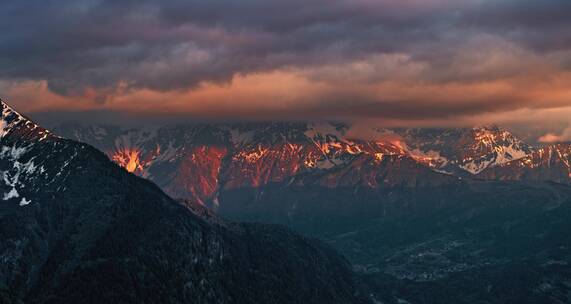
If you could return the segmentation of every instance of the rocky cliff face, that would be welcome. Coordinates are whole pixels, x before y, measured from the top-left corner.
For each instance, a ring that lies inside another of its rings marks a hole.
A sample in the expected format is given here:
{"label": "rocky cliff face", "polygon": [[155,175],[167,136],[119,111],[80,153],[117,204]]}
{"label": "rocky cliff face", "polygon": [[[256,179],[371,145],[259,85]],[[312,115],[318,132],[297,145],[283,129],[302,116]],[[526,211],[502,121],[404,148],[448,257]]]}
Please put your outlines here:
{"label": "rocky cliff face", "polygon": [[541,148],[523,158],[503,164],[501,165],[484,171],[477,176],[484,179],[511,180],[538,181],[552,181],[560,183],[571,183],[571,144],[557,144]]}
{"label": "rocky cliff face", "polygon": [[[403,141],[397,140],[365,140],[352,138],[348,131],[348,127],[340,124],[320,123],[285,123],[202,124],[151,129],[122,130],[111,127],[93,127],[68,126],[58,128],[66,135],[78,140],[94,144],[109,155],[111,159],[131,172],[154,181],[173,197],[193,199],[202,204],[212,206],[217,204],[219,192],[240,188],[256,188],[274,183],[291,182],[302,179],[307,180],[306,176],[328,176],[328,185],[343,184],[349,182],[367,184],[372,187],[403,183],[416,183],[422,175],[437,176],[433,163],[435,159],[428,155],[411,152]],[[391,173],[381,179],[377,173],[371,172],[372,168],[384,163],[384,170]],[[358,171],[375,175],[358,177],[353,174]],[[349,178],[343,171],[352,171],[353,177]],[[380,137],[387,130],[378,130]],[[439,177],[435,180],[446,179]]]}
{"label": "rocky cliff face", "polygon": [[439,170],[458,175],[467,176],[480,173],[488,168],[492,168],[510,161],[522,158],[533,152],[533,148],[519,139],[509,132],[501,129],[496,126],[486,126],[469,129],[408,129],[399,131],[407,142],[413,155],[432,155],[433,160],[431,165]]}
{"label": "rocky cliff face", "polygon": [[[143,129],[123,130],[117,127],[68,125],[57,128],[66,136],[93,144],[108,154],[111,159],[128,170],[153,181],[174,197],[193,198],[204,205],[216,205],[219,192],[230,189],[260,187],[273,183],[279,183],[307,175],[329,175],[329,184],[346,183],[331,179],[345,168],[352,168],[365,173],[367,168],[359,168],[359,164],[369,166],[363,159],[380,160],[385,158],[402,161],[391,161],[393,174],[386,178],[388,184],[393,184],[397,181],[417,182],[426,170],[462,177],[471,177],[485,171],[525,157],[534,152],[534,148],[526,144],[507,131],[494,126],[490,126],[467,129],[371,129],[366,139],[359,139],[348,125],[329,123],[304,123],[283,122],[270,123],[200,124]],[[384,186],[384,180],[371,181],[369,177],[363,175],[361,180],[368,180],[371,187]],[[409,169],[401,170],[401,162],[413,164],[418,169],[414,172]]]}
{"label": "rocky cliff face", "polygon": [[15,303],[114,303],[118,302],[145,303],[365,303],[346,261],[326,246],[276,227],[261,225],[245,225],[208,221],[167,196],[155,185],[131,174],[114,164],[103,154],[87,145],[57,137],[14,111],[2,102],[0,169],[2,176],[0,183],[0,261],[0,302]]}

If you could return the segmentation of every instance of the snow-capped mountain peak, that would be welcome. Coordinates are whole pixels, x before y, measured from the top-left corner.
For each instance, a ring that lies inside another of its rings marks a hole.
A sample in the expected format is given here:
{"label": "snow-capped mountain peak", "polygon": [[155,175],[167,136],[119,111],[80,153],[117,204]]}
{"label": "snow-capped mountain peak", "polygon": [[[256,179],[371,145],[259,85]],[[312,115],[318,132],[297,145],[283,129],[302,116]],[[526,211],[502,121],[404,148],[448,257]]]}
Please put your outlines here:
{"label": "snow-capped mountain peak", "polygon": [[49,131],[39,126],[13,109],[0,98],[0,108],[2,115],[0,122],[0,139],[10,134],[13,134],[22,138],[43,140],[52,135]]}
{"label": "snow-capped mountain peak", "polygon": [[[0,120],[0,199],[7,202],[12,202],[21,206],[26,206],[35,203],[28,198],[40,196],[50,185],[54,185],[66,178],[78,153],[77,149],[83,146],[72,146],[17,112],[3,101],[0,102],[2,116]],[[62,167],[54,166],[53,151],[67,155]]]}
{"label": "snow-capped mountain peak", "polygon": [[464,129],[408,129],[399,131],[410,148],[411,154],[420,156],[421,161],[423,155],[431,155],[434,160],[433,167],[438,170],[454,174],[469,175],[477,174],[486,169],[506,163],[510,161],[522,158],[533,152],[533,148],[519,139],[510,132],[495,125],[490,125]]}
{"label": "snow-capped mountain peak", "polygon": [[[387,165],[395,168],[390,171],[392,180],[401,180],[414,179],[411,175],[416,169],[405,172],[402,165],[415,162],[419,168],[465,177],[476,174],[484,170],[528,155],[533,149],[507,131],[495,126],[460,129],[358,129],[341,123],[319,122],[255,122],[257,123],[199,124],[180,126],[163,126],[150,133],[140,130],[122,130],[110,127],[84,128],[60,128],[58,132],[72,138],[88,142],[105,152],[114,161],[129,171],[154,181],[172,196],[180,198],[192,197],[200,203],[217,200],[217,194],[225,189],[254,188],[274,183],[287,183],[300,180],[300,176],[326,175],[336,170],[355,175],[350,181],[365,180],[376,186],[387,185],[390,181],[378,183],[375,179],[378,165]],[[339,179],[348,177],[337,174],[326,184],[335,184]],[[369,178],[355,176],[366,172],[370,173]]]}
{"label": "snow-capped mountain peak", "polygon": [[474,128],[462,137],[458,143],[458,149],[460,152],[459,166],[472,174],[477,174],[488,168],[506,163],[524,157],[534,150],[530,146],[517,138],[511,133],[496,126],[487,126]]}

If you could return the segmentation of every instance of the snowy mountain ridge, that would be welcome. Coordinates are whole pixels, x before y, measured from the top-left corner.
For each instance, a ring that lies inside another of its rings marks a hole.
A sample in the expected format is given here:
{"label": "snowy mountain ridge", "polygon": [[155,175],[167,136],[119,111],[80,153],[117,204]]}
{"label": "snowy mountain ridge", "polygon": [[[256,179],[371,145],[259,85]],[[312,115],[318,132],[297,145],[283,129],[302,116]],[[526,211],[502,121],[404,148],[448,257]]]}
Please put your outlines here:
{"label": "snowy mountain ridge", "polygon": [[[348,167],[365,174],[360,168],[367,166],[366,158],[378,164],[385,159],[397,157],[436,173],[465,177],[475,175],[487,169],[528,155],[533,149],[511,134],[494,126],[468,129],[395,129],[371,128],[364,137],[346,124],[323,122],[253,122],[249,123],[194,124],[166,126],[140,129],[124,129],[114,126],[97,126],[63,125],[56,128],[58,133],[73,139],[90,143],[106,153],[111,159],[129,171],[154,181],[172,196],[183,198],[194,197],[201,203],[215,201],[220,190],[247,187],[257,187],[272,183],[287,182],[301,175],[329,174],[334,179],[326,183],[333,186],[346,178],[333,173]],[[362,181],[368,180],[366,184],[376,187],[396,181],[417,180],[412,171],[403,170],[400,177],[396,167],[391,179],[382,178],[381,182],[370,180],[377,175],[361,176]],[[391,167],[403,164],[390,160]],[[359,180],[356,176],[349,179],[355,182]]]}

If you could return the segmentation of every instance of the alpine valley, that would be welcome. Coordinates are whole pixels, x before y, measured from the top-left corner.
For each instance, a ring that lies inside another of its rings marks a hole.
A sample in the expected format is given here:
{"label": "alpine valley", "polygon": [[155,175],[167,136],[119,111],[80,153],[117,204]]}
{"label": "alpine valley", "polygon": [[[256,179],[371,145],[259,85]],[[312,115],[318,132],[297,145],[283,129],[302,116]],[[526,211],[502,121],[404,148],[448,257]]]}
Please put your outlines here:
{"label": "alpine valley", "polygon": [[377,303],[569,303],[571,299],[571,199],[571,146],[566,144],[538,147],[526,143],[507,131],[494,126],[459,129],[388,129],[372,128],[363,134],[357,134],[351,126],[341,123],[283,122],[253,123],[202,123],[161,127],[127,128],[105,125],[63,124],[54,128],[58,134],[93,145],[126,170],[154,182],[164,191],[189,208],[217,218],[212,212],[232,220],[285,225],[304,235],[317,238],[329,244],[348,258],[354,271],[366,286],[369,299]]}

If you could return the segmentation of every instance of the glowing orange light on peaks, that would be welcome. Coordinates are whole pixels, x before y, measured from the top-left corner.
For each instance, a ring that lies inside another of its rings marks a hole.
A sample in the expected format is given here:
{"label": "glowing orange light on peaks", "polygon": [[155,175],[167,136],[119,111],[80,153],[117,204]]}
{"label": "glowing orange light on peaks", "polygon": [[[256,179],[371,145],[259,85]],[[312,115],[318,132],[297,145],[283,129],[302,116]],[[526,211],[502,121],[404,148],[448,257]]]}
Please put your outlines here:
{"label": "glowing orange light on peaks", "polygon": [[124,148],[119,150],[114,153],[112,157],[113,161],[119,165],[124,168],[129,172],[133,173],[138,169],[142,167],[140,163],[140,151],[133,149]]}

